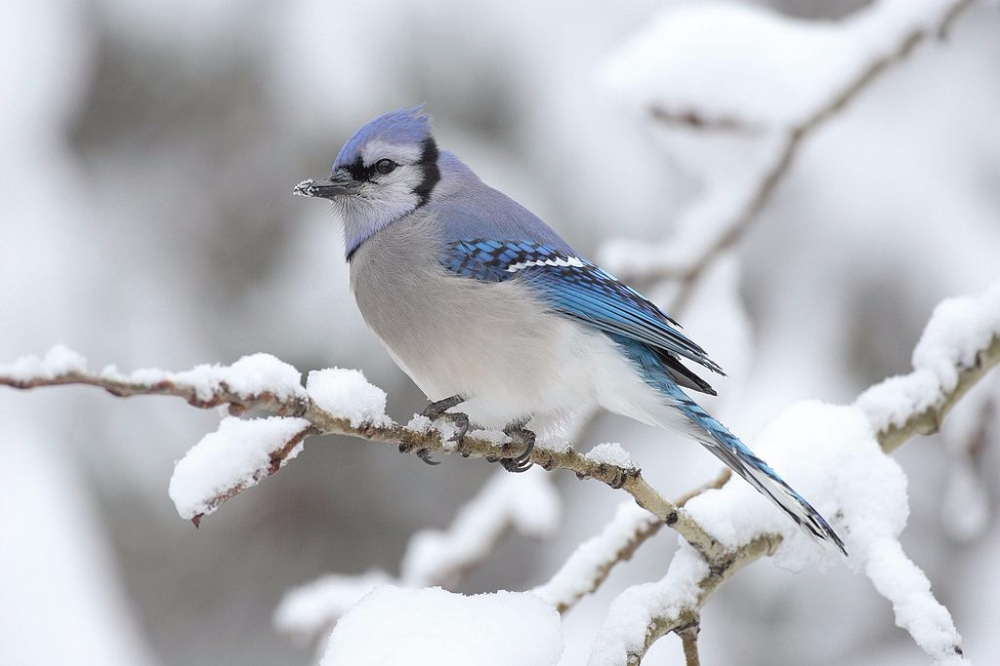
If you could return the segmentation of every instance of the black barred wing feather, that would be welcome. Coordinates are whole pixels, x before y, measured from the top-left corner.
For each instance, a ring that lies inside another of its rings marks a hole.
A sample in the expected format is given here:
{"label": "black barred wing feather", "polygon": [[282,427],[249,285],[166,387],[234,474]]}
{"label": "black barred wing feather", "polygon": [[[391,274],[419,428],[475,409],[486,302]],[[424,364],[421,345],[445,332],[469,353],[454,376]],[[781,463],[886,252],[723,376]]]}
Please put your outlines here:
{"label": "black barred wing feather", "polygon": [[459,275],[489,282],[499,282],[516,277],[535,288],[542,299],[563,314],[583,321],[607,333],[638,341],[665,352],[691,360],[715,372],[722,374],[721,368],[709,358],[703,349],[676,329],[677,323],[633,289],[587,261],[529,241],[479,240],[458,241],[448,244],[441,263],[449,270]]}

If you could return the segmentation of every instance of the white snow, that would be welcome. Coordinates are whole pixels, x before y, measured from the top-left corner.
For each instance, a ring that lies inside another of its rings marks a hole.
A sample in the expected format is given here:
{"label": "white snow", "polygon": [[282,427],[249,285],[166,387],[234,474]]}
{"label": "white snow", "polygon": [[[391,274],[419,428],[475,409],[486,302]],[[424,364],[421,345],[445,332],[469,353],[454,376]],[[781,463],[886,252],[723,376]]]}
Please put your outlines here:
{"label": "white snow", "polygon": [[854,404],[866,413],[876,430],[903,425],[908,417],[943,402],[945,393],[955,388],[958,377],[958,368],[972,368],[975,362],[976,351],[987,346],[992,338],[1000,335],[1000,283],[996,283],[980,295],[946,299],[937,306],[912,355],[914,371],[906,375],[890,378],[870,388],[859,396]]}
{"label": "white snow", "polygon": [[[190,370],[176,373],[168,373],[167,378],[175,383],[186,384],[195,387],[199,397],[208,398],[224,385],[239,395],[249,396],[266,391],[274,393],[279,399],[304,396],[305,392],[301,385],[301,376],[298,370],[269,354],[259,353],[243,357],[229,366],[214,364],[199,365]],[[155,376],[155,370],[148,370],[151,376]]]}
{"label": "white snow", "polygon": [[[877,590],[892,602],[897,624],[909,632],[917,644],[940,664],[959,659],[951,647],[962,642],[947,610],[934,598],[925,574],[904,555],[898,539],[909,514],[905,476],[896,462],[882,452],[864,412],[856,408],[801,401],[778,416],[757,438],[753,448],[826,517],[845,542],[850,558],[842,558],[831,548],[821,548],[747,484],[736,478],[720,489],[708,491],[690,500],[684,508],[710,533],[731,548],[747,543],[760,533],[778,531],[785,537],[773,559],[777,565],[797,571],[812,563],[826,568],[840,561],[869,577]],[[593,649],[591,666],[623,663],[624,651],[642,646],[647,625],[654,616],[673,615],[696,599],[698,578],[707,574],[707,567],[684,540],[664,581],[630,588],[611,605]]]}
{"label": "white snow", "polygon": [[421,433],[426,433],[431,429],[433,422],[427,417],[420,414],[415,414],[406,425],[405,428]]}
{"label": "white snow", "polygon": [[908,0],[882,0],[838,23],[792,18],[764,8],[730,2],[684,3],[672,5],[606,62],[599,79],[605,90],[645,115],[653,105],[674,115],[696,114],[708,122],[734,122],[750,130],[801,123],[849,85],[876,59],[884,56],[910,32],[934,25],[954,3],[947,0],[926,0],[918,4]]}
{"label": "white snow", "polygon": [[[789,130],[803,125],[836,100],[879,60],[899,49],[913,32],[932,30],[955,4],[954,0],[882,0],[868,5],[840,21],[803,20],[783,15],[772,9],[736,2],[672,3],[606,61],[598,76],[599,88],[656,129],[657,145],[688,173],[698,177],[703,192],[682,210],[668,243],[623,238],[606,244],[597,259],[621,279],[667,273],[683,274],[726,234],[753,202],[765,177],[783,160]],[[698,129],[687,123],[667,123],[652,117],[653,109],[678,117],[695,117],[708,124]]]}
{"label": "white snow", "polygon": [[[301,382],[301,374],[298,369],[266,353],[256,353],[242,358],[227,368],[222,368],[219,374],[218,380],[225,383],[230,390],[241,395],[252,395],[270,391],[280,399],[295,397],[302,397],[306,394]],[[180,372],[181,377],[185,374]]]}
{"label": "white snow", "polygon": [[335,368],[309,372],[306,389],[311,399],[319,406],[336,417],[347,419],[353,428],[368,423],[378,426],[390,425],[391,421],[386,414],[386,392],[369,383],[361,371],[349,369]]}
{"label": "white snow", "polygon": [[699,594],[698,582],[710,573],[707,563],[689,544],[683,541],[670,563],[669,570],[664,578],[656,582],[636,585],[627,589],[615,599],[606,612],[602,625],[594,641],[588,666],[624,666],[628,652],[640,650],[644,643],[648,624],[655,617],[674,617],[685,608],[695,608]]}
{"label": "white snow", "polygon": [[617,559],[621,550],[626,547],[638,532],[647,529],[651,524],[659,522],[658,518],[632,501],[627,501],[620,504],[613,520],[596,536],[581,543],[553,577],[548,582],[533,589],[533,593],[554,607],[564,604],[568,605],[591,590],[593,584],[604,568]]}
{"label": "white snow", "polygon": [[28,355],[17,358],[13,363],[0,365],[0,376],[6,376],[18,381],[28,381],[33,378],[50,379],[72,373],[85,373],[87,369],[87,361],[83,356],[63,345],[55,345],[41,358],[36,355]]}
{"label": "white snow", "polygon": [[[169,485],[169,493],[179,515],[186,519],[209,514],[217,508],[220,495],[237,488],[242,489],[254,486],[269,473],[272,463],[272,454],[283,448],[292,438],[311,425],[303,418],[273,417],[245,420],[227,416],[221,422],[217,431],[206,435],[177,463]],[[301,441],[282,459],[282,465],[299,454],[302,448]]]}
{"label": "white snow", "polygon": [[308,644],[313,638],[334,625],[338,619],[374,588],[391,582],[391,577],[382,570],[372,570],[364,574],[356,576],[329,574],[309,583],[286,592],[273,617],[273,624],[277,630],[291,637],[300,644]]}
{"label": "white snow", "polygon": [[821,549],[780,512],[739,479],[689,500],[685,508],[712,534],[729,546],[745,543],[763,531],[779,531],[785,540],[773,559],[777,565],[798,571],[812,562],[826,568],[842,560],[853,570],[867,574],[879,592],[893,603],[897,624],[910,632],[917,644],[936,660],[952,659],[950,647],[961,642],[947,610],[932,596],[926,577],[904,554],[898,540],[909,515],[905,474],[895,461],[883,453],[864,412],[854,407],[827,405],[812,401],[797,403],[773,420],[755,440],[753,447],[792,486],[822,513],[845,542],[849,557],[844,559],[831,548]]}
{"label": "white snow", "polygon": [[370,593],[337,623],[320,666],[411,666],[417,664],[433,664],[437,666],[512,666],[552,666],[558,663],[563,647],[560,618],[556,611],[529,593],[500,592],[471,596],[457,594],[438,588],[414,590],[383,586]]}
{"label": "white snow", "polygon": [[596,463],[617,466],[624,469],[632,469],[636,467],[630,455],[619,443],[611,442],[597,444],[590,451],[585,454],[586,458]]}
{"label": "white snow", "polygon": [[955,646],[961,646],[961,638],[947,609],[935,599],[930,589],[930,583],[923,571],[906,556],[897,538],[883,535],[862,542],[857,554],[863,562],[863,570],[875,587],[877,591],[892,602],[896,624],[908,631],[919,646],[939,664],[959,664],[968,663],[955,650]]}
{"label": "white snow", "polygon": [[478,429],[469,431],[468,436],[476,439],[480,439],[491,443],[495,445],[500,446],[511,441],[511,438],[503,432],[499,430],[485,430]]}
{"label": "white snow", "polygon": [[284,400],[295,397],[305,397],[305,390],[301,384],[301,374],[296,368],[267,353],[256,353],[241,358],[231,365],[211,364],[201,364],[187,371],[172,372],[154,368],[142,368],[129,373],[120,373],[115,366],[105,367],[101,372],[101,376],[108,379],[152,385],[163,382],[192,387],[199,398],[206,400],[225,387],[231,392],[247,398],[266,392],[272,393],[279,399]]}
{"label": "white snow", "polygon": [[546,473],[533,468],[524,474],[496,473],[475,497],[460,509],[447,530],[421,530],[412,536],[400,566],[402,583],[413,587],[456,582],[456,577],[490,555],[499,539],[512,527],[524,534],[538,538],[550,535],[557,528],[562,512],[561,498]]}

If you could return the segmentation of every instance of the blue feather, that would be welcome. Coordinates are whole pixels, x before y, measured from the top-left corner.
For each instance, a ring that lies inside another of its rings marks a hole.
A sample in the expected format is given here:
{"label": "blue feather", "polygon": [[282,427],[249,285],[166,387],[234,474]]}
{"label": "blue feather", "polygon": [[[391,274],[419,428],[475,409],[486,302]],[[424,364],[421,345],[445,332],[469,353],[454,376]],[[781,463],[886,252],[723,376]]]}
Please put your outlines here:
{"label": "blue feather", "polygon": [[677,324],[657,307],[634,290],[591,263],[544,245],[528,241],[509,241],[485,239],[455,241],[446,245],[441,261],[447,269],[459,275],[489,282],[499,282],[517,277],[535,289],[541,298],[556,311],[584,322],[606,333],[622,336],[688,359],[722,375],[721,369],[702,348],[677,330]]}
{"label": "blue feather", "polygon": [[842,541],[818,511],[784,481],[766,462],[759,457],[721,423],[686,395],[664,368],[658,356],[644,344],[617,336],[612,336],[620,346],[623,352],[637,368],[645,381],[671,400],[674,406],[697,428],[696,437],[707,449],[774,503],[811,536],[818,539],[831,541],[846,555],[846,550]]}

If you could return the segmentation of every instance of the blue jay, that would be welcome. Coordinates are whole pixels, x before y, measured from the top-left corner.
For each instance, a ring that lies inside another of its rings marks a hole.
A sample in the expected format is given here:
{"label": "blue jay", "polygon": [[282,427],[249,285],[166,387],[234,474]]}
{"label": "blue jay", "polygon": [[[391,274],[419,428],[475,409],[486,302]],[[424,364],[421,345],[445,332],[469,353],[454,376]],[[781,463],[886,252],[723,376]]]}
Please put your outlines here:
{"label": "blue jay", "polygon": [[[633,289],[580,256],[559,235],[526,208],[484,183],[452,153],[438,149],[431,132],[430,117],[419,107],[389,112],[369,122],[350,138],[334,160],[330,179],[302,181],[294,193],[331,200],[342,219],[351,286],[362,315],[396,362],[432,401],[424,415],[451,418],[459,425],[459,441],[470,421],[483,427],[500,427],[526,444],[523,454],[504,464],[511,472],[526,469],[534,436],[525,428],[593,403],[646,424],[681,430],[693,437],[780,508],[810,535],[845,550],[842,542],[823,517],[741,441],[691,399],[683,389],[715,395],[711,386],[682,363],[682,358],[721,375],[721,368],[696,344],[679,331],[677,323]],[[461,404],[461,413],[448,412]]]}

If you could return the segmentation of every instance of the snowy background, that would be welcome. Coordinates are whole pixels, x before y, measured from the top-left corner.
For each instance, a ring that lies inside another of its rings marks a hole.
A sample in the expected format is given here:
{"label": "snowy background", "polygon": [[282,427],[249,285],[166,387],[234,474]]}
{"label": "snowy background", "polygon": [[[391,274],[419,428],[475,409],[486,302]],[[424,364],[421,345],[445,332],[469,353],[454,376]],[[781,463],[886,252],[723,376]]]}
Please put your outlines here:
{"label": "snowy background", "polygon": [[[265,350],[302,369],[356,367],[389,393],[388,413],[404,423],[424,401],[364,328],[348,291],[338,227],[326,207],[290,196],[295,182],[325,174],[340,145],[361,123],[386,110],[426,101],[440,144],[460,154],[483,178],[537,211],[583,252],[624,272],[656,264],[658,244],[697,227],[760,161],[770,131],[809,112],[816,96],[901,21],[845,37],[821,19],[841,19],[865,3],[780,0],[772,8],[802,21],[761,20],[760,3],[722,10],[708,3],[440,2],[147,2],[46,0],[0,6],[0,363],[65,342],[100,366],[187,368]],[[424,527],[444,528],[495,472],[483,462],[446,459],[439,468],[354,439],[313,440],[289,469],[228,504],[196,530],[177,516],[166,490],[175,463],[219,418],[167,398],[116,399],[79,387],[0,395],[0,664],[311,664],[316,651],[279,634],[271,618],[286,591],[328,573],[398,572],[409,536]],[[934,305],[946,296],[981,292],[1000,275],[1000,10],[986,3],[960,16],[945,42],[924,42],[801,145],[791,170],[741,243],[706,274],[680,321],[729,373],[709,407],[750,440],[783,409],[800,398],[847,404],[870,384],[910,368],[910,354]],[[980,663],[1000,663],[997,486],[995,378],[979,387],[950,418],[942,435],[908,442],[894,456],[908,476],[911,516],[902,542],[954,616],[968,654]],[[793,574],[764,561],[737,576],[706,608],[700,642],[705,663],[909,664],[927,661],[865,580],[844,568]],[[624,495],[565,473],[553,477],[563,498],[562,522],[548,539],[510,536],[484,565],[453,585],[465,593],[528,589],[549,579],[577,544],[610,521]],[[719,464],[699,447],[617,418],[600,417],[580,437],[581,446],[622,441],[654,486],[673,498],[715,476]],[[676,544],[665,530],[564,619],[565,664],[582,664],[609,600],[629,584],[660,578]],[[680,116],[705,108],[751,132],[670,129],[650,118],[648,103],[662,99]],[[654,649],[658,663],[681,663],[678,641],[670,636]],[[669,301],[671,290],[637,273],[648,295]],[[896,0],[886,7],[947,5]],[[746,62],[730,71],[717,62]]]}

